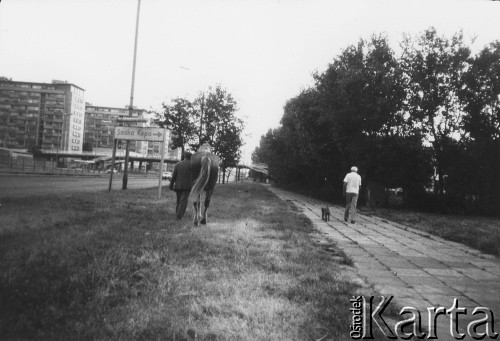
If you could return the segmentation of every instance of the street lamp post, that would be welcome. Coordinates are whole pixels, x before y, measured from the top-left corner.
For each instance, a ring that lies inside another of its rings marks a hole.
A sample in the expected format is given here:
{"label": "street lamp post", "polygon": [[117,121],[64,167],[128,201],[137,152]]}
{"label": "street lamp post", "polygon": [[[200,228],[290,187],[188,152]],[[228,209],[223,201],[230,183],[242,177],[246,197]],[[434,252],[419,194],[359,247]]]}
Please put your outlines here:
{"label": "street lamp post", "polygon": [[202,144],[202,140],[203,122],[204,109],[205,99],[205,94],[203,91],[202,98],[201,106],[200,119],[199,136],[199,146],[200,148]]}
{"label": "street lamp post", "polygon": [[[134,86],[135,80],[136,59],[137,51],[138,32],[139,24],[139,20],[140,8],[141,0],[138,0],[137,14],[136,21],[135,39],[134,46],[134,50],[133,65],[132,76],[131,91],[129,109],[129,117],[132,117],[133,111]],[[125,161],[123,178],[122,181],[122,190],[127,189],[128,177],[128,171],[129,153],[130,141],[127,139],[126,144]]]}

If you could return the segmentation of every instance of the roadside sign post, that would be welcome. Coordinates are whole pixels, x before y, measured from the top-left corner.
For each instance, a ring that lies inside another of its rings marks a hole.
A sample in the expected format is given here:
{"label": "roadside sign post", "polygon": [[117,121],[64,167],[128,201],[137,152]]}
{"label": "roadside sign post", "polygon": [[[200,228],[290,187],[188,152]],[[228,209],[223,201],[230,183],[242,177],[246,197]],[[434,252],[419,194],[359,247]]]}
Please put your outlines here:
{"label": "roadside sign post", "polygon": [[160,200],[161,198],[162,178],[163,174],[164,156],[165,147],[165,144],[163,141],[160,147],[161,159],[159,167],[159,175],[158,194]]}
{"label": "roadside sign post", "polygon": [[115,139],[114,140],[114,145],[112,155],[112,162],[110,172],[110,179],[109,183],[108,192],[110,192],[111,191],[113,174],[114,173],[115,161],[116,153],[117,141],[119,140]]}
{"label": "roadside sign post", "polygon": [[[133,112],[134,86],[135,82],[136,56],[137,58],[137,47],[139,24],[139,19],[141,0],[138,0],[136,23],[135,35],[134,50],[133,64],[132,73],[132,77],[131,90],[129,110],[129,119],[133,119]],[[126,140],[126,152],[125,157],[124,172],[122,182],[122,188],[123,190],[127,189],[128,177],[129,148],[130,144],[130,140]]]}
{"label": "roadside sign post", "polygon": [[[159,199],[161,199],[162,173],[164,160],[165,146],[166,141],[168,141],[169,131],[165,128],[146,127],[128,126],[115,126],[114,137],[114,144],[110,177],[108,192],[111,191],[114,166],[115,164],[117,140],[126,140],[128,144],[131,141],[146,141],[161,142],[160,150],[161,156],[161,160],[159,168],[159,191],[158,189]],[[145,119],[133,119],[130,118],[126,119],[120,119],[125,122],[141,122]]]}

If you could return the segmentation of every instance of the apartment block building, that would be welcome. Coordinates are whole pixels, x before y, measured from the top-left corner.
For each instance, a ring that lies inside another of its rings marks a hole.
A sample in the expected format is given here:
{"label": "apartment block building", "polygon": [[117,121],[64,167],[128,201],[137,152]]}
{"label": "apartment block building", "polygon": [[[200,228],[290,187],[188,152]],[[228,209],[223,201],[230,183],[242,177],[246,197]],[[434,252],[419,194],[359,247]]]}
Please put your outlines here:
{"label": "apartment block building", "polygon": [[[50,83],[45,83],[14,81],[4,77],[0,77],[0,147],[12,149],[26,149],[36,146],[44,151],[78,154],[91,151],[101,155],[111,155],[114,142],[114,129],[118,124],[117,119],[121,117],[129,117],[129,107],[118,108],[93,105],[84,101],[84,89],[71,83],[54,80]],[[156,159],[160,159],[160,143],[144,141],[130,141],[129,152],[142,155]],[[180,159],[180,150],[166,150],[165,157],[174,160]],[[146,110],[133,108],[132,117],[146,117]],[[119,141],[118,150],[125,149],[125,141]],[[145,126],[149,123],[133,123],[137,126]]]}
{"label": "apartment block building", "polygon": [[85,104],[84,97],[84,89],[68,82],[54,80],[50,83],[24,82],[16,81],[0,76],[0,146],[7,148],[29,148],[35,146],[43,150],[55,150],[82,153],[83,141]]}
{"label": "apartment block building", "polygon": [[[84,142],[87,148],[91,149],[96,152],[108,152],[112,150],[114,141],[114,129],[118,124],[117,119],[121,117],[129,117],[129,110],[127,107],[123,108],[96,106],[86,102],[85,111],[85,121]],[[129,151],[132,152],[147,155],[148,149],[148,145],[147,141],[130,141]],[[132,113],[132,117],[143,118],[147,111],[133,108]],[[145,126],[145,123],[134,123],[133,126]],[[121,143],[118,148],[125,148],[124,141],[122,147]]]}

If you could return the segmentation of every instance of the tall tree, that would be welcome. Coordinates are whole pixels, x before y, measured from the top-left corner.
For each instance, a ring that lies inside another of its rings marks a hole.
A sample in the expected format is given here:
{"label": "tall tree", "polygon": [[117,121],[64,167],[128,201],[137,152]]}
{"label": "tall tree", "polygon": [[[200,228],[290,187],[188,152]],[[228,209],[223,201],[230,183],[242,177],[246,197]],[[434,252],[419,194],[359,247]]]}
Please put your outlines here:
{"label": "tall tree", "polygon": [[443,206],[464,212],[472,205],[476,205],[476,213],[497,213],[500,202],[500,69],[500,42],[493,42],[476,56],[472,56],[461,32],[450,38],[439,36],[433,27],[415,38],[407,37],[402,43],[402,56],[396,57],[383,36],[374,36],[368,41],[361,40],[358,44],[347,47],[329,66],[325,72],[315,75],[315,87],[301,92],[286,103],[280,127],[262,136],[259,147],[254,151],[253,160],[268,163],[270,175],[281,183],[298,185],[307,188],[314,188],[317,194],[327,186],[319,180],[329,177],[333,182],[329,187],[335,191],[335,184],[340,183],[347,168],[355,163],[364,173],[365,179],[381,182],[388,187],[403,187],[411,195],[415,194],[413,202],[419,204],[427,202],[424,187],[436,170],[435,191]]}
{"label": "tall tree", "polygon": [[155,113],[156,116],[154,122],[160,126],[171,130],[171,142],[173,148],[181,148],[183,154],[186,147],[191,143],[192,143],[196,136],[195,113],[192,103],[186,99],[177,97],[171,100],[171,103],[163,103],[163,111],[159,113]]}
{"label": "tall tree", "polygon": [[445,191],[444,179],[447,169],[450,165],[446,163],[449,143],[449,138],[456,138],[460,135],[463,116],[463,111],[458,97],[458,93],[464,84],[464,76],[469,66],[470,49],[465,44],[462,32],[456,34],[450,39],[438,35],[434,28],[429,28],[415,41],[411,38],[404,40],[403,45],[405,53],[401,60],[406,77],[411,80],[408,84],[407,95],[411,118],[415,125],[419,127],[428,142],[432,144],[436,169],[438,177],[438,184],[435,188],[437,194],[443,195]]}
{"label": "tall tree", "polygon": [[243,144],[242,134],[244,126],[244,121],[236,116],[237,108],[237,104],[232,95],[219,85],[214,88],[209,88],[208,93],[202,93],[195,101],[197,104],[197,112],[196,117],[199,117],[199,121],[195,130],[195,134],[200,142],[207,142],[212,146],[213,150],[221,159],[221,163],[223,178],[225,180],[225,172],[227,167],[235,167],[239,161],[240,157],[240,149]]}
{"label": "tall tree", "polygon": [[[409,187],[404,175],[394,177],[394,171],[406,172],[407,179],[416,179],[410,174],[414,169],[412,160],[408,160],[404,149],[397,148],[390,151],[386,149],[399,144],[410,146],[412,151],[419,149],[419,136],[408,120],[408,114],[405,110],[405,81],[398,61],[385,36],[373,35],[369,41],[362,40],[356,45],[348,46],[324,73],[315,75],[316,82],[323,113],[320,118],[319,126],[327,125],[331,131],[325,143],[330,144],[329,155],[336,155],[335,163],[328,168],[337,170],[336,181],[340,183],[341,178],[351,165],[356,164],[362,171],[367,183],[371,181],[381,182],[388,186]],[[427,168],[415,173],[422,177],[426,177]],[[418,183],[426,182],[422,178]],[[420,145],[420,152],[424,152]]]}
{"label": "tall tree", "polygon": [[468,115],[464,117],[464,129],[470,136],[474,140],[500,140],[500,41],[495,41],[481,51],[476,57],[472,59],[471,65],[465,76],[465,83],[460,92],[461,98],[464,104],[464,108]]}
{"label": "tall tree", "polygon": [[293,153],[290,153],[285,144],[285,139],[282,127],[274,129],[270,129],[265,135],[261,136],[259,148],[258,146],[252,154],[252,161],[255,163],[264,163],[268,165],[269,177],[276,181],[286,184],[290,181],[290,170],[294,169],[290,166],[284,166],[292,163],[293,157]]}
{"label": "tall tree", "polygon": [[465,76],[465,83],[459,94],[467,115],[464,116],[463,127],[465,133],[464,146],[457,158],[462,163],[456,166],[450,176],[450,181],[453,188],[461,196],[473,196],[476,200],[483,213],[497,212],[500,205],[500,154],[500,41],[496,41],[483,48],[471,61],[471,65]]}

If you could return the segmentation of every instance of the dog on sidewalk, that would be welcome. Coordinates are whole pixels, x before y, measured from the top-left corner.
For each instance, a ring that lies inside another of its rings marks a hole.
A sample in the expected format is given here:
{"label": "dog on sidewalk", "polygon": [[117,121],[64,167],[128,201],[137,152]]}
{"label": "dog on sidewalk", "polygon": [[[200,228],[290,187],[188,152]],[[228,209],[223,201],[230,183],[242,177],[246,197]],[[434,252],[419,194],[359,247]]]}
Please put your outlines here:
{"label": "dog on sidewalk", "polygon": [[326,222],[330,220],[330,210],[328,206],[324,207],[321,207],[322,216],[322,220],[324,220]]}

